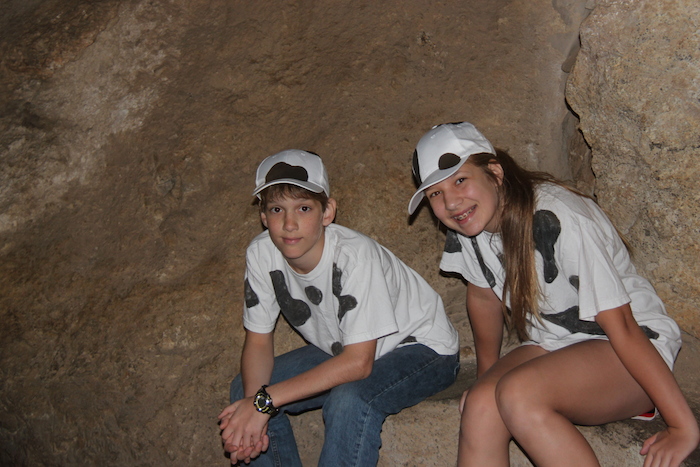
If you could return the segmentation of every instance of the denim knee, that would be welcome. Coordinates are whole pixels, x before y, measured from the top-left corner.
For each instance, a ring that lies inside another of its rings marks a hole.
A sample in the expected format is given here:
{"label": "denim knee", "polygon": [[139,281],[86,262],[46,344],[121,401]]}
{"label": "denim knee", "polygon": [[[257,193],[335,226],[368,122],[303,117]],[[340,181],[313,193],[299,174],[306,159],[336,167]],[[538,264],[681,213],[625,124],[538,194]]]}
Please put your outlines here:
{"label": "denim knee", "polygon": [[367,395],[357,389],[362,389],[362,387],[351,383],[347,383],[333,389],[323,405],[323,418],[327,425],[332,424],[333,420],[337,420],[348,427],[352,420],[362,419],[368,415],[370,415],[374,418],[378,417],[382,419],[387,415],[380,410],[376,410],[372,405],[372,401],[367,399]]}

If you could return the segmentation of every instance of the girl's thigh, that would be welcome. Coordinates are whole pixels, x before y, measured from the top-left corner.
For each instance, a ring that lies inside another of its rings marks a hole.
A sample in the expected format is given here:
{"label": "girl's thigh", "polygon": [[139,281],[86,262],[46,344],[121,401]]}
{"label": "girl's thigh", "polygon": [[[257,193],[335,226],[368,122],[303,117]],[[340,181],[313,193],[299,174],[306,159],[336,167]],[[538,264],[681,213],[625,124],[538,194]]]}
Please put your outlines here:
{"label": "girl's thigh", "polygon": [[500,377],[497,388],[497,398],[505,403],[514,399],[520,404],[530,404],[534,408],[541,408],[557,411],[576,424],[587,425],[597,425],[638,415],[653,408],[652,402],[641,387],[626,369],[607,340],[589,340],[554,351],[541,354],[512,368]]}

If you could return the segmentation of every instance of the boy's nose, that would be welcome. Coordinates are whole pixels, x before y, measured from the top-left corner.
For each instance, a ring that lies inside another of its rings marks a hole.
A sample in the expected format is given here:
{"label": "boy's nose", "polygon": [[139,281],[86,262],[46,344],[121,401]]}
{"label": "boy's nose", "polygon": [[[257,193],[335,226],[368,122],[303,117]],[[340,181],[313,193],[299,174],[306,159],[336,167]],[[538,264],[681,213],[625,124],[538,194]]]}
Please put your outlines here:
{"label": "boy's nose", "polygon": [[294,216],[292,215],[286,215],[284,221],[284,229],[287,231],[291,231],[296,230],[298,224]]}

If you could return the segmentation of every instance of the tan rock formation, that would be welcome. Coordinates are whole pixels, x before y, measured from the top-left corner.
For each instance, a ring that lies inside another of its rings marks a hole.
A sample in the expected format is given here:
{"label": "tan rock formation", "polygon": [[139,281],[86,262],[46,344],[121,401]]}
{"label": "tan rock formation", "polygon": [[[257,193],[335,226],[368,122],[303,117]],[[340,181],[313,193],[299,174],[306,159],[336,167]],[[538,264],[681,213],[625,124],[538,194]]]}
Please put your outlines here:
{"label": "tan rock formation", "polygon": [[583,25],[581,32],[582,47],[567,87],[567,99],[581,118],[580,127],[592,150],[592,167],[596,177],[595,190],[599,203],[606,209],[633,247],[635,261],[641,273],[651,280],[673,316],[683,329],[700,336],[700,190],[697,185],[700,174],[700,5],[696,0],[614,1],[601,0]]}

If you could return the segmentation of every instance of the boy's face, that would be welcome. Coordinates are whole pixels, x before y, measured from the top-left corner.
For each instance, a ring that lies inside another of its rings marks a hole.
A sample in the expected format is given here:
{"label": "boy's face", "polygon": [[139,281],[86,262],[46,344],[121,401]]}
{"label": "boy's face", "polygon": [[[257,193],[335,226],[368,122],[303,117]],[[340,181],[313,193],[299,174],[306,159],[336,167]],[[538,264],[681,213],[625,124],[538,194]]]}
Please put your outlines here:
{"label": "boy's face", "polygon": [[324,230],[333,220],[335,216],[336,204],[334,199],[329,198],[327,207],[324,211],[320,202],[312,199],[282,196],[275,199],[269,200],[261,213],[262,223],[268,228],[271,239],[293,269],[300,273],[305,274],[313,270],[320,260],[323,252],[324,242]]}

